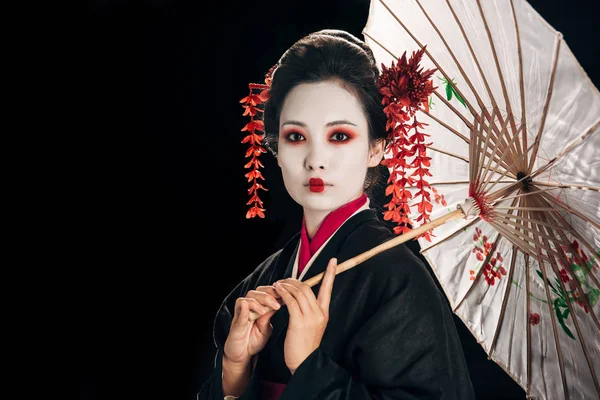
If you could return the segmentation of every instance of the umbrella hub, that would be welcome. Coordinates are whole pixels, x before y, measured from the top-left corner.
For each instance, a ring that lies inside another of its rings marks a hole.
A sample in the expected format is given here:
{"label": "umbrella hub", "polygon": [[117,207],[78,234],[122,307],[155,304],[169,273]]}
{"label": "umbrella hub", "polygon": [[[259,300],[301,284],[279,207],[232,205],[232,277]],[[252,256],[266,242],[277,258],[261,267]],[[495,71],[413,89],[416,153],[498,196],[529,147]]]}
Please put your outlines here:
{"label": "umbrella hub", "polygon": [[532,182],[532,178],[528,176],[525,172],[518,172],[517,175],[517,180],[521,182],[523,189],[523,191],[528,192],[530,192],[532,188],[531,186]]}

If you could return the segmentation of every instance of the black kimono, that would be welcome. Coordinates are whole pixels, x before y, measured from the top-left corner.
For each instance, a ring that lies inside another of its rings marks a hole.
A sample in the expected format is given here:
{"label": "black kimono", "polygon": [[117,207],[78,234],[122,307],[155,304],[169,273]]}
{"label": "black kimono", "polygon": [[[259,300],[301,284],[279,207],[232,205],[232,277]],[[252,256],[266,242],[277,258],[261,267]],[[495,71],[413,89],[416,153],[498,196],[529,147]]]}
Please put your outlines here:
{"label": "black kimono", "polygon": [[[375,256],[351,269],[336,275],[331,296],[328,324],[320,345],[291,375],[285,364],[283,351],[289,315],[285,305],[272,316],[273,333],[268,343],[259,355],[247,389],[240,399],[260,399],[259,390],[261,380],[288,384],[279,400],[340,399],[424,399],[467,400],[474,399],[474,393],[462,349],[449,306],[423,263],[404,245],[399,245]],[[278,280],[290,277],[300,241],[298,234],[280,250],[266,259],[228,295],[217,314],[214,326],[214,338],[216,346],[215,369],[198,394],[198,399],[224,400],[221,377],[222,351],[233,316],[235,300],[258,286],[271,284]],[[307,279],[324,271],[330,258],[336,257],[340,263],[394,237],[390,229],[378,220],[375,209],[367,209],[354,214],[338,229],[324,246],[302,280]],[[317,296],[320,283],[311,288]]]}

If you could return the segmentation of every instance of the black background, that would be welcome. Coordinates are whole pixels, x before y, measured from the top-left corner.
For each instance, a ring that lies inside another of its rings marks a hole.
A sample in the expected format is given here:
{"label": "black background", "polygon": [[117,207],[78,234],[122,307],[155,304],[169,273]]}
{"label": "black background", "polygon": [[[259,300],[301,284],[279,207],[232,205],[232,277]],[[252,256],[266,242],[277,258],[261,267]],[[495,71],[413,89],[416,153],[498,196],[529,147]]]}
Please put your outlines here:
{"label": "black background", "polygon": [[[306,33],[325,28],[340,28],[359,35],[369,14],[367,0],[221,1],[214,2],[161,0],[137,2],[89,0],[88,5],[90,64],[88,83],[90,116],[83,133],[92,140],[90,148],[98,154],[89,211],[90,237],[95,249],[84,256],[85,279],[81,281],[80,348],[81,399],[126,397],[131,398],[192,399],[213,366],[212,319],[223,297],[265,257],[281,246],[299,226],[300,211],[285,194],[271,155],[263,156],[269,192],[262,196],[267,206],[268,219],[245,220],[248,183],[243,176],[245,160],[241,129],[246,122],[239,100],[248,93],[248,82],[259,82],[285,49]],[[548,22],[564,34],[565,40],[594,83],[599,84],[598,29],[592,1],[533,0],[529,2]],[[524,393],[483,351],[459,320],[455,317],[478,399],[525,399]]]}

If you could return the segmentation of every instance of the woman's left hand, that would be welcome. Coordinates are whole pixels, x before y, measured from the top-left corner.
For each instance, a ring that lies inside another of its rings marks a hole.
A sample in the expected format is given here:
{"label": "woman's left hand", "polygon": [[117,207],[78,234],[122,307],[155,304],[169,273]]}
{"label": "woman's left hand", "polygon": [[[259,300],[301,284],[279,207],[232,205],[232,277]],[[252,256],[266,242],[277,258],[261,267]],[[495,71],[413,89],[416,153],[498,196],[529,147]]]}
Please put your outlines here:
{"label": "woman's left hand", "polygon": [[329,319],[329,307],[337,260],[333,257],[329,263],[321,283],[317,298],[310,287],[297,279],[284,279],[274,283],[273,285],[287,307],[290,317],[284,347],[285,362],[292,374],[305,359],[315,350],[319,347]]}

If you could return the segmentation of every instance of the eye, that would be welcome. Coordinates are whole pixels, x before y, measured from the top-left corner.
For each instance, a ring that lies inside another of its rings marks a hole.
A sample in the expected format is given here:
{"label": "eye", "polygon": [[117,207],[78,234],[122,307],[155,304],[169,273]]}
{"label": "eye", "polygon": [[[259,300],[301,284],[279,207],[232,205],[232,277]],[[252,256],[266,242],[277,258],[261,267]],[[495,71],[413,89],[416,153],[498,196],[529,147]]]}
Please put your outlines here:
{"label": "eye", "polygon": [[335,132],[335,133],[331,135],[330,139],[334,141],[340,141],[340,142],[349,140],[350,138],[348,134],[341,132]]}
{"label": "eye", "polygon": [[295,142],[305,140],[303,136],[299,133],[297,132],[291,132],[286,135],[286,139],[292,142]]}

